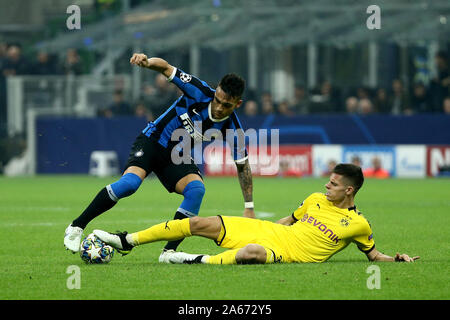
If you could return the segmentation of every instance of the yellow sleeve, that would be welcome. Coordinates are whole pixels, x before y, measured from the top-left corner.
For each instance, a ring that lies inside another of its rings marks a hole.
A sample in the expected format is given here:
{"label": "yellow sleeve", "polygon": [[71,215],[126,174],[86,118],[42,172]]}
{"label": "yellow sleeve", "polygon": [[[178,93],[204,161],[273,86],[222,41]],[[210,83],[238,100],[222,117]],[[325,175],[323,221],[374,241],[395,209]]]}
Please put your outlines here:
{"label": "yellow sleeve", "polygon": [[311,198],[314,196],[312,195],[311,195],[305,199],[300,205],[292,214],[293,219],[296,221],[300,220],[306,212],[308,206],[311,201]]}
{"label": "yellow sleeve", "polygon": [[366,219],[362,218],[363,220],[361,224],[359,226],[355,236],[354,235],[353,242],[357,245],[358,249],[367,254],[368,253],[375,247],[375,245],[373,237],[373,233],[370,225],[367,221]]}

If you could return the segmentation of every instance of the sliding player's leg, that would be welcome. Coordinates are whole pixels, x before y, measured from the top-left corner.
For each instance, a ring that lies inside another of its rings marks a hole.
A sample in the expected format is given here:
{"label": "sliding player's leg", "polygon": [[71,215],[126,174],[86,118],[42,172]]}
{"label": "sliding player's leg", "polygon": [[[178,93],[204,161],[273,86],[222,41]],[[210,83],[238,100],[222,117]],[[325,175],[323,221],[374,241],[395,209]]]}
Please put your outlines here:
{"label": "sliding player's leg", "polygon": [[274,254],[273,250],[266,248],[264,246],[256,244],[249,244],[242,248],[230,249],[216,255],[195,254],[191,254],[183,252],[176,252],[169,255],[169,263],[190,264],[200,263],[209,264],[258,264],[273,263],[275,254]]}
{"label": "sliding player's leg", "polygon": [[220,264],[243,264],[266,263],[280,262],[284,254],[283,250],[277,242],[277,238],[271,235],[276,234],[281,235],[283,226],[269,221],[265,221],[240,217],[218,216],[221,223],[221,229],[219,234],[215,241],[221,247],[231,249],[213,256],[205,256],[201,258],[193,256],[186,256],[186,253],[175,253],[172,257],[172,263],[197,263]]}
{"label": "sliding player's leg", "polygon": [[133,233],[128,234],[127,232],[119,233],[110,233],[100,230],[94,230],[93,233],[106,243],[116,248],[116,249],[129,251],[133,247],[149,243],[160,241],[172,241],[181,239],[192,236],[200,236],[214,240],[218,239],[221,229],[221,219],[217,216],[212,217],[196,217],[177,220],[172,220],[155,225],[147,229]]}

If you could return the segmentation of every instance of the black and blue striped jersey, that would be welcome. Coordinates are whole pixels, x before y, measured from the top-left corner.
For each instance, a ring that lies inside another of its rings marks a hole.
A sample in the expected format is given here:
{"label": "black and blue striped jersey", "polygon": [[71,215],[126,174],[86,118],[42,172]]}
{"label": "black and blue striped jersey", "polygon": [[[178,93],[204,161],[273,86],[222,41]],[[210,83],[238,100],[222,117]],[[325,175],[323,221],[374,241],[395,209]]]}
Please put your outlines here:
{"label": "black and blue striped jersey", "polygon": [[247,149],[241,138],[243,130],[237,115],[234,111],[230,116],[220,119],[214,119],[211,114],[211,102],[214,98],[215,90],[205,82],[192,75],[188,74],[175,67],[172,75],[167,79],[175,84],[183,93],[164,113],[155,120],[148,123],[142,133],[158,141],[159,144],[166,148],[171,149],[178,145],[182,139],[173,134],[176,129],[185,129],[191,137],[191,148],[197,143],[204,141],[211,141],[211,138],[216,138],[212,132],[220,132],[224,140],[230,137],[230,132],[234,132],[232,136],[233,141],[228,141],[232,146],[232,150],[233,159],[237,162],[241,162],[248,158]]}

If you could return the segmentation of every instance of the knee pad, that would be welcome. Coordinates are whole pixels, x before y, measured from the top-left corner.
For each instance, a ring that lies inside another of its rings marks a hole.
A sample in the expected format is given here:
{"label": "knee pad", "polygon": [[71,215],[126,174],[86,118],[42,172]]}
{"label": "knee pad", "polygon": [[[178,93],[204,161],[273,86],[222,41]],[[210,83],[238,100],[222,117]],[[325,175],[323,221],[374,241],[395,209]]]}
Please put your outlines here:
{"label": "knee pad", "polygon": [[111,184],[106,187],[110,196],[112,200],[117,201],[122,198],[132,195],[139,187],[141,185],[142,181],[138,175],[131,173],[127,173],[120,178],[116,183]]}
{"label": "knee pad", "polygon": [[205,189],[204,184],[200,181],[196,180],[189,183],[183,191],[184,200],[178,209],[179,213],[180,212],[188,217],[197,216],[199,212],[202,200],[205,193]]}

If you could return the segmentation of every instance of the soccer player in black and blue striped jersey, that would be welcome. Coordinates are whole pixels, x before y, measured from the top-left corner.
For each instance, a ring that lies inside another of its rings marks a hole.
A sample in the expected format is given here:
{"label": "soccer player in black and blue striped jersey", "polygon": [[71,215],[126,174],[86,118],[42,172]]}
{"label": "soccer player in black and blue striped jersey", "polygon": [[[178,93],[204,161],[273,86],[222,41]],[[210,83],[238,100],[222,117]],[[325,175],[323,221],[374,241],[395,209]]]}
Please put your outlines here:
{"label": "soccer player in black and blue striped jersey", "polygon": [[[148,124],[136,139],[132,147],[124,173],[120,179],[102,189],[83,212],[66,229],[64,243],[67,249],[75,253],[79,250],[82,234],[86,225],[96,217],[114,206],[122,198],[133,195],[147,176],[153,171],[168,191],[182,194],[184,198],[173,219],[181,219],[198,215],[205,190],[201,174],[192,157],[183,154],[184,138],[180,139],[179,130],[184,130],[192,142],[191,146],[202,141],[208,141],[206,131],[212,129],[228,137],[230,130],[238,134],[233,135],[232,150],[244,199],[244,217],[254,218],[252,178],[245,141],[242,137],[243,130],[234,109],[241,107],[245,81],[236,74],[228,74],[223,77],[216,89],[211,88],[207,83],[171,65],[163,59],[155,57],[149,58],[143,53],[135,53],[130,60],[131,64],[159,72],[178,87],[184,93],[158,118]],[[160,262],[166,262],[165,253],[175,251],[182,240],[168,242],[160,257]],[[181,163],[172,157],[184,156]]]}

